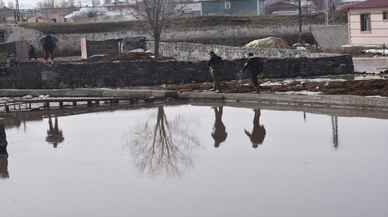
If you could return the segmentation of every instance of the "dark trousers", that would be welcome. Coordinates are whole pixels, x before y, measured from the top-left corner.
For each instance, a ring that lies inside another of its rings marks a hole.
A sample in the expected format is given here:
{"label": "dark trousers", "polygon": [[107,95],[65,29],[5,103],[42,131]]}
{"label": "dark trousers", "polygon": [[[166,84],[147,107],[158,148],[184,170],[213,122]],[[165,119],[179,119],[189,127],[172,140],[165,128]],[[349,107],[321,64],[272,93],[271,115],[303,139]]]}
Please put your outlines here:
{"label": "dark trousers", "polygon": [[50,59],[49,58],[53,60],[54,58],[54,49],[45,48],[44,51],[44,59],[46,60]]}
{"label": "dark trousers", "polygon": [[221,91],[219,77],[218,71],[216,69],[212,68],[210,68],[210,74],[212,78],[213,82],[213,88],[217,90]]}
{"label": "dark trousers", "polygon": [[258,73],[256,72],[251,72],[250,74],[250,78],[252,85],[256,88],[260,87],[259,86],[258,82],[258,78],[256,77],[258,77]]}

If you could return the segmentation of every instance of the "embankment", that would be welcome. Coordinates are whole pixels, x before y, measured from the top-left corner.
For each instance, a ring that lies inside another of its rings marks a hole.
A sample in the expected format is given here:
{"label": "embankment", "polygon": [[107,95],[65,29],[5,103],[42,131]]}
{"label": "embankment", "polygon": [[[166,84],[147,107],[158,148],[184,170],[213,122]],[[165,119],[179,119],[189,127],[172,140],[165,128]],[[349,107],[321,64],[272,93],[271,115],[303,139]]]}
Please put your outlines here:
{"label": "embankment", "polygon": [[[28,62],[20,63],[8,70],[0,73],[0,88],[66,88],[89,87],[119,87],[142,86],[148,86],[164,84],[176,84],[211,81],[208,71],[207,61],[186,62],[184,61],[128,61],[126,62],[102,62],[92,63],[80,62],[58,63],[51,65],[34,62]],[[324,75],[333,75],[353,73],[353,62],[350,56],[343,56],[338,55],[334,56],[289,58],[265,58],[264,73],[267,78],[281,78],[304,77]],[[246,60],[239,59],[235,60],[225,60],[224,67],[220,80],[233,80],[241,78],[248,78],[247,74],[238,74]]]}

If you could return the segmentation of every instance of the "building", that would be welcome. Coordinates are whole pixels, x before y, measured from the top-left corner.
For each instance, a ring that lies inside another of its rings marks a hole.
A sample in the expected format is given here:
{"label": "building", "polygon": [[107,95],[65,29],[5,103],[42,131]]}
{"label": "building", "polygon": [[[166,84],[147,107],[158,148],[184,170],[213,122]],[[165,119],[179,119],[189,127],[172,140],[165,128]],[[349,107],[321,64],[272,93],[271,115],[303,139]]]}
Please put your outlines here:
{"label": "building", "polygon": [[15,22],[15,11],[16,10],[5,7],[2,7],[4,8],[0,8],[0,23],[6,23]]}
{"label": "building", "polygon": [[204,16],[247,16],[264,15],[264,0],[208,0],[201,2],[202,14]]}
{"label": "building", "polygon": [[359,46],[374,45],[388,45],[388,0],[370,0],[353,5],[348,8],[348,19],[349,37],[349,41],[351,45]]}
{"label": "building", "polygon": [[181,1],[183,2],[178,2],[175,6],[175,11],[183,16],[200,16],[202,15],[202,11],[201,2],[197,1]]}
{"label": "building", "polygon": [[68,22],[65,18],[66,15],[71,13],[79,9],[75,7],[67,7],[63,8],[44,8],[38,9],[33,12],[33,16],[29,17],[26,22],[41,23],[59,23]]}

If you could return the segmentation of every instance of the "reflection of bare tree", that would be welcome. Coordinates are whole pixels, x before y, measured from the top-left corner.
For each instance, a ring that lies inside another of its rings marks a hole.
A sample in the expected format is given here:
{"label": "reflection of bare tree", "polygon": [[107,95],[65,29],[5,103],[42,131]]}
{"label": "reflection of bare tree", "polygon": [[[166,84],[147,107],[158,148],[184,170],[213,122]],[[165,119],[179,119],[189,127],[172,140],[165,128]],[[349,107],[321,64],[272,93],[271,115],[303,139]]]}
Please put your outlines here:
{"label": "reflection of bare tree", "polygon": [[260,118],[261,114],[260,109],[254,109],[254,113],[253,128],[251,134],[249,131],[245,130],[244,129],[245,134],[249,137],[251,142],[253,146],[253,148],[257,148],[258,146],[258,145],[262,144],[266,135],[266,131],[263,125],[260,125]]}
{"label": "reflection of bare tree", "polygon": [[211,134],[215,142],[214,145],[217,149],[218,148],[220,144],[226,140],[228,134],[227,134],[225,126],[222,120],[223,112],[223,106],[219,106],[218,108],[216,107],[213,108],[215,115],[215,120],[212,134]]}
{"label": "reflection of bare tree", "polygon": [[339,141],[338,128],[338,117],[336,116],[331,116],[332,132],[332,139],[334,146],[335,149],[337,149],[339,145]]}
{"label": "reflection of bare tree", "polygon": [[0,178],[9,178],[8,165],[8,156],[7,147],[8,143],[7,142],[5,129],[3,124],[0,123]]}
{"label": "reflection of bare tree", "polygon": [[46,141],[51,144],[53,144],[53,148],[57,148],[58,144],[64,141],[62,130],[59,129],[58,124],[58,119],[55,115],[54,122],[54,127],[53,125],[51,115],[48,115],[49,119],[49,129],[47,130],[47,134]]}
{"label": "reflection of bare tree", "polygon": [[136,131],[134,139],[131,142],[131,152],[134,157],[136,166],[140,170],[145,173],[153,175],[164,174],[169,176],[176,175],[180,175],[184,169],[191,167],[193,163],[191,155],[193,147],[199,147],[199,140],[192,134],[186,121],[179,117],[178,117],[172,122],[168,122],[163,106],[159,106],[155,125],[150,120],[146,122],[145,126]]}

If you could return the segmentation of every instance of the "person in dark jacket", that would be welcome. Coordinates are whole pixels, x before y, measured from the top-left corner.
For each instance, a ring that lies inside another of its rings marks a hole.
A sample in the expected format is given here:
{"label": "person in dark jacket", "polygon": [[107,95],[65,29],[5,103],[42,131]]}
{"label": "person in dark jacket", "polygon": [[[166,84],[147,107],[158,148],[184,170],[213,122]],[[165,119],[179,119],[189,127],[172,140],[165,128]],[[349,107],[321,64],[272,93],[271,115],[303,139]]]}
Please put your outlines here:
{"label": "person in dark jacket", "polygon": [[51,144],[52,144],[54,148],[58,148],[58,144],[62,143],[64,140],[64,138],[62,130],[60,130],[58,124],[58,120],[57,116],[55,116],[54,121],[54,125],[53,125],[51,116],[50,114],[48,115],[49,121],[48,119],[49,125],[49,129],[47,130],[47,134],[46,141]]}
{"label": "person in dark jacket", "polygon": [[259,73],[262,73],[263,69],[263,60],[260,58],[255,58],[253,54],[254,53],[249,53],[248,56],[248,58],[243,67],[241,71],[243,72],[247,72],[249,74],[252,85],[255,87],[257,92],[261,91],[260,90],[259,87],[258,78],[257,78]]}
{"label": "person in dark jacket", "polygon": [[41,38],[40,42],[42,46],[44,54],[44,58],[46,61],[50,59],[53,61],[54,59],[54,52],[57,46],[57,41],[58,41],[56,37],[49,33],[50,34],[48,34],[42,38]]}
{"label": "person in dark jacket", "polygon": [[221,57],[217,55],[212,51],[211,51],[209,55],[210,55],[210,59],[208,63],[210,75],[211,75],[214,85],[212,90],[214,90],[218,92],[222,92],[220,85],[220,76],[222,72],[223,65],[223,61]]}
{"label": "person in dark jacket", "polygon": [[254,110],[254,114],[253,127],[252,132],[249,132],[249,131],[245,129],[244,131],[245,133],[249,138],[252,144],[252,147],[255,148],[262,144],[266,135],[266,131],[263,125],[260,124],[260,118],[261,114],[260,109],[256,109]]}
{"label": "person in dark jacket", "polygon": [[219,107],[214,107],[213,109],[215,113],[215,119],[214,126],[212,134],[211,134],[214,140],[214,144],[215,148],[218,148],[222,142],[224,142],[226,139],[228,134],[227,134],[225,126],[222,120],[223,111],[223,107],[221,106]]}

